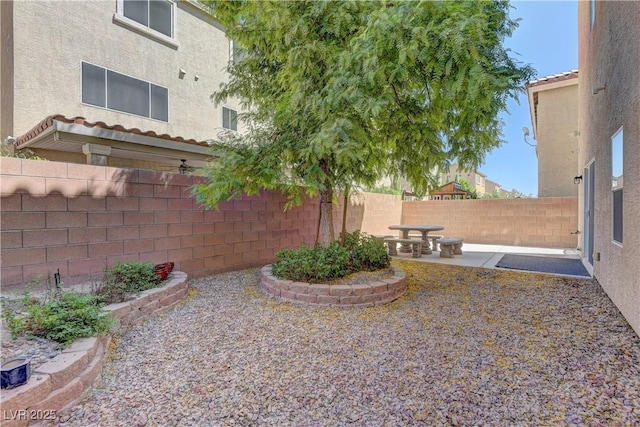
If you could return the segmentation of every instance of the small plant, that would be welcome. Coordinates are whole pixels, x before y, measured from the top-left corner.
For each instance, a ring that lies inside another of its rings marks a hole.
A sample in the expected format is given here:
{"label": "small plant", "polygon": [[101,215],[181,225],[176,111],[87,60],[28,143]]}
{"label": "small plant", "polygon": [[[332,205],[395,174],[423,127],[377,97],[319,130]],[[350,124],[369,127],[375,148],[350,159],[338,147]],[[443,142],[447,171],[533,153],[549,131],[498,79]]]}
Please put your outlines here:
{"label": "small plant", "polygon": [[101,296],[108,302],[120,302],[124,301],[130,296],[151,288],[157,287],[162,281],[161,277],[155,273],[153,262],[138,262],[134,261],[124,262],[117,261],[111,269],[105,272],[105,276],[101,284],[95,292],[96,294]]}
{"label": "small plant", "polygon": [[278,261],[273,264],[273,272],[276,276],[292,280],[308,282],[318,282],[330,279],[343,277],[349,273],[349,251],[335,242],[327,247],[317,245],[313,248],[310,248],[304,244],[301,244],[300,248],[296,250],[283,249],[276,254]]}
{"label": "small plant", "polygon": [[309,282],[320,282],[343,277],[349,274],[365,270],[372,271],[388,267],[390,263],[390,259],[382,241],[372,236],[358,231],[346,234],[343,247],[337,241],[326,247],[318,245],[311,249],[303,243],[298,250],[283,249],[276,254],[277,260],[273,265],[273,272],[276,276],[290,280]]}
{"label": "small plant", "polygon": [[102,304],[98,296],[86,294],[68,293],[48,293],[42,301],[33,297],[27,287],[21,299],[12,301],[3,300],[3,315],[14,339],[21,335],[42,337],[59,342],[64,348],[78,338],[94,336],[106,332],[112,323],[109,313],[102,310]]}
{"label": "small plant", "polygon": [[382,240],[357,230],[352,233],[345,233],[344,246],[350,252],[351,268],[352,272],[365,271],[373,271],[390,266],[390,258]]}
{"label": "small plant", "polygon": [[75,339],[82,337],[89,337],[105,333],[112,324],[109,313],[102,310],[102,305],[98,296],[88,294],[66,293],[60,297],[45,304],[34,303],[28,307],[28,315],[24,321],[25,332],[59,342],[65,347],[72,343]]}

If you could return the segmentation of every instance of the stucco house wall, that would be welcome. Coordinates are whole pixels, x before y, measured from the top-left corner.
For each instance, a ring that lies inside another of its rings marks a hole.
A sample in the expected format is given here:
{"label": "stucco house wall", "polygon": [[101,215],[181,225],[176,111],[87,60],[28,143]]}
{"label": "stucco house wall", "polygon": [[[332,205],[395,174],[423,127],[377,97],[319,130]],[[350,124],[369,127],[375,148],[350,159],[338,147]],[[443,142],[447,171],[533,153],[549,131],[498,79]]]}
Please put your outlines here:
{"label": "stucco house wall", "polygon": [[[229,60],[229,43],[220,24],[210,18],[191,1],[175,2],[175,45],[169,45],[120,24],[116,17],[118,1],[109,1],[56,2],[40,1],[13,1],[14,100],[12,132],[14,136],[23,134],[47,116],[55,114],[114,124],[202,141],[213,137],[222,127],[222,106],[238,110],[238,105],[231,100],[222,105],[215,105],[209,97],[227,77],[225,70]],[[167,88],[169,92],[169,123],[161,121],[83,104],[81,100],[81,65],[83,61]],[[181,78],[180,69],[186,72]]]}
{"label": "stucco house wall", "polygon": [[[579,100],[581,106],[579,119],[580,133],[580,147],[579,164],[581,168],[591,164],[595,167],[594,210],[591,215],[594,223],[593,273],[603,288],[637,333],[640,334],[640,110],[640,15],[640,2],[595,2],[595,16],[591,27],[590,2],[579,2],[579,57],[580,77]],[[623,127],[623,169],[624,173],[623,214],[623,240],[621,244],[614,242],[612,236],[612,156],[611,137]],[[586,226],[584,212],[584,179],[580,189],[579,221],[582,229]]]}
{"label": "stucco house wall", "polygon": [[573,79],[569,86],[553,87],[554,84],[537,87],[537,121],[534,131],[537,144],[538,168],[538,197],[566,197],[577,196],[577,187],[574,183],[573,178],[578,175],[578,142],[574,134],[578,129],[578,79]]}

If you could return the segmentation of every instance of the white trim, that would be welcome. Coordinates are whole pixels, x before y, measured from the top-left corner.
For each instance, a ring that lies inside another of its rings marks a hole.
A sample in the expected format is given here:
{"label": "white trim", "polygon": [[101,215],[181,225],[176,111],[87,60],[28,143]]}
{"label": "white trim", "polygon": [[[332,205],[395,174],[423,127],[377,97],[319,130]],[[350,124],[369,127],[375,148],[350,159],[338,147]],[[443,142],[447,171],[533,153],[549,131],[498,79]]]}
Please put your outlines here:
{"label": "white trim", "polygon": [[176,2],[172,0],[165,0],[172,5],[171,32],[173,37],[169,37],[162,33],[129,18],[124,15],[124,0],[116,0],[116,12],[113,17],[113,22],[138,33],[153,39],[172,48],[177,50],[180,46],[180,43],[176,40],[177,18],[177,12]]}

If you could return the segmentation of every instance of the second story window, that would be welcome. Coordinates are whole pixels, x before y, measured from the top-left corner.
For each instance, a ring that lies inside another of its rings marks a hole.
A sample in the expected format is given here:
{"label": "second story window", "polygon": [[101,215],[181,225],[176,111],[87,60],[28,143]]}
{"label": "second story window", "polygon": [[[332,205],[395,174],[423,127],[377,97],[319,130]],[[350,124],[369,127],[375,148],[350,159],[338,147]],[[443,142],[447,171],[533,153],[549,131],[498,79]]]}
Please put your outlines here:
{"label": "second story window", "polygon": [[138,79],[110,70],[84,62],[82,62],[82,103],[159,120],[168,123],[168,89],[143,80]]}
{"label": "second story window", "polygon": [[237,131],[237,111],[224,107],[222,108],[223,114],[223,128],[232,130]]}
{"label": "second story window", "polygon": [[116,14],[114,16],[114,22],[175,48],[179,46],[175,36],[176,6],[176,2],[171,0],[117,0]]}
{"label": "second story window", "polygon": [[124,16],[165,35],[169,37],[173,37],[173,23],[172,14],[173,2],[165,0],[123,0],[123,14]]}

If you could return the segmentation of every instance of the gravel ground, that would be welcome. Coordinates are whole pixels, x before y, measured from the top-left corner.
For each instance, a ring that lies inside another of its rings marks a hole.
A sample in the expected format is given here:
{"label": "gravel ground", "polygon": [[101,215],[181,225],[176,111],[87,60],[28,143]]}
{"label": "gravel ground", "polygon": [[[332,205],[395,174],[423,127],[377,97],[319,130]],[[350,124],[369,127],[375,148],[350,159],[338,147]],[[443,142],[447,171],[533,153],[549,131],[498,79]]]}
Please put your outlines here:
{"label": "gravel ground", "polygon": [[81,404],[60,414],[57,423],[67,426],[156,426],[289,425],[303,426],[494,425],[640,425],[640,341],[595,281],[402,261],[393,263],[407,272],[409,293],[391,304],[373,308],[310,307],[274,301],[261,293],[257,286],[258,270],[239,271],[190,281],[191,296],[175,308],[133,327],[122,336],[96,387]]}

